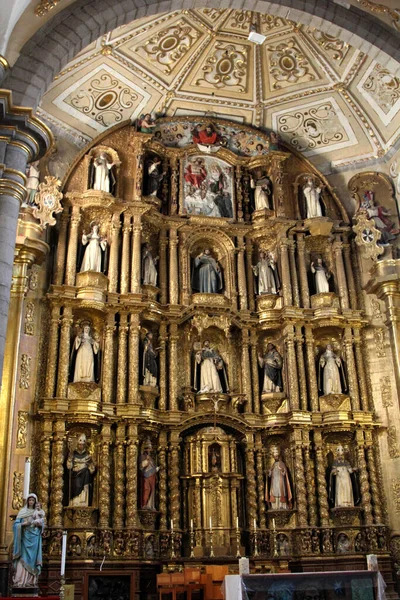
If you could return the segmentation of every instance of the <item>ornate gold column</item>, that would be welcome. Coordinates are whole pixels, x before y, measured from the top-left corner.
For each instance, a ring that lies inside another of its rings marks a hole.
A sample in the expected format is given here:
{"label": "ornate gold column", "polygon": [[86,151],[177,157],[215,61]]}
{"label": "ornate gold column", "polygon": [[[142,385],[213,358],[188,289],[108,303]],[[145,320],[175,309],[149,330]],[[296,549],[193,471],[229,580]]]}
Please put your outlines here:
{"label": "ornate gold column", "polygon": [[264,479],[263,456],[264,451],[262,444],[261,433],[257,432],[256,435],[256,442],[255,446],[256,450],[256,466],[257,488],[257,496],[258,518],[259,528],[266,528],[265,507],[265,486]]}
{"label": "ornate gold column", "polygon": [[293,302],[295,306],[300,307],[300,301],[299,288],[297,274],[297,269],[295,255],[296,245],[294,240],[292,236],[289,241],[289,246],[288,244],[289,252],[289,258],[291,278],[292,284],[293,298]]}
{"label": "ornate gold column", "polygon": [[160,468],[158,476],[159,478],[159,510],[161,514],[160,517],[160,529],[167,529],[167,464],[166,460],[167,436],[167,432],[164,430],[159,433],[158,448],[158,465]]}
{"label": "ornate gold column", "polygon": [[347,242],[342,244],[343,253],[344,257],[345,271],[350,303],[350,307],[353,309],[357,309],[357,294],[353,272],[351,257],[351,247],[347,240]]}
{"label": "ornate gold column", "polygon": [[312,411],[318,411],[319,409],[318,385],[317,381],[315,361],[314,348],[314,340],[312,327],[308,324],[305,328],[306,336],[306,344],[307,366],[308,384],[308,388]]}
{"label": "ornate gold column", "polygon": [[373,523],[371,497],[369,486],[367,466],[365,458],[364,437],[364,433],[361,429],[356,431],[357,455],[357,461],[359,472],[359,476],[361,499],[361,504],[364,514],[363,516],[365,525],[372,525]]}
{"label": "ornate gold column", "polygon": [[247,436],[247,444],[245,452],[246,468],[247,496],[246,494],[247,502],[248,529],[252,529],[253,521],[257,518],[257,498],[256,489],[257,491],[256,481],[254,461],[255,460],[254,451],[254,435],[249,433]]}
{"label": "ornate gold column", "polygon": [[307,514],[307,503],[303,457],[302,431],[298,428],[294,428],[292,436],[292,446],[294,457],[294,466],[295,464],[294,475],[296,488],[297,508],[297,523],[299,527],[307,527],[308,523]]}
{"label": "ornate gold column", "polygon": [[109,291],[113,293],[117,292],[118,284],[118,265],[119,243],[119,235],[121,227],[120,217],[120,213],[114,213],[112,219],[111,232],[110,255],[109,267],[108,271],[109,285]]}
{"label": "ornate gold column", "polygon": [[341,307],[343,309],[349,309],[349,301],[347,287],[346,277],[344,267],[342,252],[342,244],[339,238],[333,243],[333,247],[335,258],[336,269]]}
{"label": "ornate gold column", "polygon": [[188,277],[188,263],[186,251],[186,244],[187,234],[185,231],[181,231],[179,237],[179,273],[181,285],[181,293],[180,302],[183,304],[188,305],[190,301],[191,289],[189,286],[190,277]]}
{"label": "ornate gold column", "polygon": [[280,243],[281,266],[282,282],[283,297],[284,305],[288,306],[292,305],[292,290],[291,283],[289,262],[288,253],[289,239],[282,239]]}
{"label": "ornate gold column", "polygon": [[283,167],[283,163],[290,154],[275,151],[273,159],[271,171],[272,173],[273,188],[274,206],[277,216],[288,217],[285,214],[284,199],[289,196],[286,184],[286,179]]}
{"label": "ornate gold column", "polygon": [[60,308],[59,304],[53,304],[51,308],[51,312],[48,337],[48,345],[47,366],[45,386],[45,397],[52,398],[54,394],[56,381],[57,353],[58,341],[58,332],[60,317]]}
{"label": "ornate gold column", "polygon": [[364,412],[369,410],[368,388],[367,381],[367,377],[365,369],[362,349],[361,344],[362,344],[361,339],[360,332],[359,328],[353,328],[354,338],[354,342],[355,354],[358,377],[359,387],[361,402],[361,408]]}
{"label": "ornate gold column", "polygon": [[240,310],[247,310],[248,307],[247,302],[247,289],[245,267],[245,261],[244,254],[245,252],[244,239],[242,235],[237,235],[237,242],[238,249],[237,258],[238,280],[239,302],[240,306]]}
{"label": "ornate gold column", "polygon": [[170,496],[170,515],[174,525],[174,529],[180,528],[180,504],[179,481],[179,444],[180,440],[178,432],[170,432],[169,453],[169,474]]}
{"label": "ornate gold column", "polygon": [[117,426],[116,437],[116,446],[115,469],[116,476],[115,478],[114,515],[113,524],[115,529],[123,529],[124,525],[125,507],[125,459],[126,431],[125,423],[121,423]]}
{"label": "ornate gold column", "polygon": [[127,212],[124,212],[123,219],[123,225],[122,250],[120,282],[120,288],[121,294],[127,294],[129,290],[129,285],[130,275],[129,271],[130,255],[130,251],[129,244],[131,228],[131,214]]}
{"label": "ornate gold column", "polygon": [[301,297],[302,305],[305,309],[310,307],[310,299],[308,283],[308,278],[305,259],[305,247],[304,234],[299,233],[301,234],[297,234],[297,245],[298,267],[300,283]]}
{"label": "ornate gold column", "polygon": [[106,530],[110,524],[110,494],[111,490],[110,483],[110,455],[111,433],[111,426],[105,422],[102,427],[101,436],[101,440],[99,450],[100,452],[98,474],[99,480],[99,527]]}
{"label": "ornate gold column", "polygon": [[63,420],[59,420],[54,423],[54,432],[52,446],[52,463],[51,486],[51,494],[50,525],[54,528],[62,528],[63,524],[62,514],[63,512],[63,485],[64,463],[64,450],[65,428],[65,424]]}
{"label": "ornate gold column", "polygon": [[297,361],[299,382],[300,396],[300,406],[301,410],[307,410],[307,391],[306,378],[304,358],[303,351],[303,341],[302,328],[300,325],[296,325],[296,345]]}
{"label": "ornate gold column", "polygon": [[159,330],[159,348],[160,346],[159,355],[159,388],[160,392],[159,399],[159,403],[158,407],[160,411],[165,411],[167,407],[167,357],[166,353],[167,331],[167,325],[165,322],[161,322]]}
{"label": "ornate gold column", "polygon": [[253,247],[251,239],[246,239],[246,258],[247,280],[247,288],[249,307],[250,310],[253,311],[255,310],[255,300],[254,296],[255,294],[254,279],[254,275],[252,267],[252,261]]}
{"label": "ornate gold column", "polygon": [[257,331],[252,329],[250,333],[251,355],[252,376],[253,392],[253,412],[256,414],[260,414],[260,394],[259,383],[258,362],[257,339]]}
{"label": "ornate gold column", "polygon": [[322,435],[320,431],[316,430],[314,432],[315,454],[315,461],[317,477],[317,493],[319,508],[321,526],[325,527],[329,526],[329,507],[327,493],[325,471],[325,465],[323,453]]}
{"label": "ornate gold column", "polygon": [[382,509],[382,500],[381,491],[379,486],[374,451],[374,442],[372,430],[366,430],[364,433],[366,446],[367,462],[370,484],[370,489],[371,493],[375,524],[383,524]]}
{"label": "ornate gold column", "polygon": [[57,397],[62,398],[66,398],[67,396],[68,378],[69,372],[70,348],[70,338],[71,326],[73,321],[72,316],[72,306],[64,306],[63,314],[61,322],[61,330],[59,346],[58,372],[57,389]]}
{"label": "ornate gold column", "polygon": [[177,250],[178,246],[177,235],[177,227],[171,227],[169,234],[169,239],[170,277],[169,276],[170,290],[169,294],[170,296],[170,304],[178,304],[179,277],[178,276],[178,261]]}
{"label": "ornate gold column", "polygon": [[296,358],[294,343],[295,338],[293,325],[287,325],[285,329],[285,340],[287,355],[287,362],[289,375],[287,379],[289,386],[289,394],[290,408],[293,410],[299,410],[299,395],[298,378]]}
{"label": "ornate gold column", "polygon": [[159,280],[160,284],[161,294],[160,300],[161,304],[167,304],[168,300],[168,292],[167,269],[167,246],[168,242],[166,229],[163,227],[160,232],[159,244],[160,250],[159,273]]}
{"label": "ornate gold column", "polygon": [[57,250],[56,259],[56,265],[54,281],[55,285],[62,285],[64,278],[65,262],[66,258],[67,244],[67,231],[69,220],[69,211],[67,207],[65,207],[60,217],[60,224],[58,234]]}
{"label": "ornate gold column", "polygon": [[171,177],[170,178],[171,188],[171,192],[170,199],[171,197],[170,215],[176,215],[178,210],[178,192],[179,170],[179,160],[178,155],[174,154],[170,156]]}
{"label": "ornate gold column", "polygon": [[178,352],[177,350],[179,337],[178,332],[178,325],[175,323],[170,323],[169,330],[169,348],[170,354],[169,369],[170,375],[169,398],[169,406],[170,410],[177,410],[178,408],[177,400],[178,390]]}
{"label": "ornate gold column", "polygon": [[66,276],[65,281],[67,285],[71,286],[75,285],[75,279],[77,264],[78,235],[79,225],[81,219],[80,206],[76,205],[72,205],[72,213],[70,221],[70,228],[66,269]]}
{"label": "ornate gold column", "polygon": [[[253,403],[251,381],[251,375],[249,355],[249,332],[247,328],[242,328],[242,380],[243,390],[242,390],[246,397],[247,405],[247,410],[252,411],[253,409]],[[232,380],[228,383],[232,386]]]}
{"label": "ornate gold column", "polygon": [[117,404],[122,404],[127,402],[127,381],[128,371],[127,348],[128,326],[128,315],[124,312],[120,312],[120,319],[118,331],[119,340],[118,341],[118,353],[117,376],[117,385],[116,400]]}
{"label": "ornate gold column", "polygon": [[113,401],[114,381],[114,342],[115,320],[115,313],[109,313],[106,320],[106,324],[104,328],[104,342],[103,347],[104,349],[102,387],[102,399],[104,403],[110,403]]}
{"label": "ornate gold column", "polygon": [[45,418],[42,424],[42,429],[40,441],[40,452],[39,475],[39,489],[38,496],[44,510],[47,515],[49,514],[49,503],[50,495],[49,497],[50,477],[50,457],[51,451],[52,429],[52,420]]}
{"label": "ornate gold column", "polygon": [[141,211],[135,211],[133,218],[133,229],[132,250],[131,273],[131,293],[139,294],[141,290],[141,233],[142,229],[141,216]]}
{"label": "ornate gold column", "polygon": [[126,456],[126,527],[138,527],[138,522],[137,508],[138,502],[137,473],[138,471],[138,433],[136,424],[130,424],[128,428],[128,436]]}
{"label": "ornate gold column", "polygon": [[344,334],[344,342],[347,366],[348,381],[349,389],[349,393],[353,410],[360,410],[360,402],[357,378],[353,349],[352,332],[350,327],[346,327]]}
{"label": "ornate gold column", "polygon": [[139,404],[140,399],[139,398],[139,340],[140,318],[138,313],[130,313],[129,338],[129,373],[128,396],[128,404]]}
{"label": "ornate gold column", "polygon": [[238,222],[243,221],[243,200],[242,177],[242,169],[241,165],[236,165],[235,171],[236,171],[235,175],[236,175],[235,179],[236,185],[236,191],[237,213],[237,218]]}
{"label": "ornate gold column", "polygon": [[[307,445],[305,449],[306,482],[307,490],[307,500],[309,519],[309,525],[312,527],[316,526],[318,522],[317,507],[317,498],[315,480],[314,463],[311,456],[310,457],[311,449],[309,439],[305,440]],[[304,432],[304,438],[309,438],[309,431]]]}

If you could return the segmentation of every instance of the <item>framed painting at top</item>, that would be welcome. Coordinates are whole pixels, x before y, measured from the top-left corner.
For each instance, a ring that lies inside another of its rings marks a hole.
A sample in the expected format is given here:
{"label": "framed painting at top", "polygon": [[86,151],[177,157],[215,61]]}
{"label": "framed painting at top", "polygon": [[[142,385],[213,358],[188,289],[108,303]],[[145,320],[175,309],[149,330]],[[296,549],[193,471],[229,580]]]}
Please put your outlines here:
{"label": "framed painting at top", "polygon": [[180,205],[180,214],[193,216],[198,215],[231,219],[235,219],[234,184],[234,168],[224,161],[213,156],[195,155],[186,158],[183,165]]}
{"label": "framed painting at top", "polygon": [[134,600],[135,589],[134,580],[134,573],[126,571],[110,571],[105,570],[93,572],[85,572],[83,600]]}

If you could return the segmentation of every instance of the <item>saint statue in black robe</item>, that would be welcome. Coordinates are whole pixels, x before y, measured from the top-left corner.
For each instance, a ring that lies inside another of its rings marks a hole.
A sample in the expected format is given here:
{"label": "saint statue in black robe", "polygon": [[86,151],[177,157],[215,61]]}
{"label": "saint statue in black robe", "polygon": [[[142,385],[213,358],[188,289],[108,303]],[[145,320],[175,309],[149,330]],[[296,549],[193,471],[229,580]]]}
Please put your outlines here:
{"label": "saint statue in black robe", "polygon": [[221,269],[218,263],[212,256],[209,249],[207,248],[195,258],[192,275],[192,290],[202,293],[221,293],[223,286],[222,274]]}

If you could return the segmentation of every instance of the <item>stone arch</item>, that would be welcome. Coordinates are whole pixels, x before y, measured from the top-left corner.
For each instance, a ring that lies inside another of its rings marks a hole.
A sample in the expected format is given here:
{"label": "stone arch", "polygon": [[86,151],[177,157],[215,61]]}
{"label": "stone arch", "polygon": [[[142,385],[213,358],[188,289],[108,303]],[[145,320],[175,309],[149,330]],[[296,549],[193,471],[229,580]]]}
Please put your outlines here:
{"label": "stone arch", "polygon": [[[176,0],[166,0],[161,5],[155,0],[149,0],[148,4],[144,4],[139,0],[126,0],[122,3],[109,3],[104,0],[78,0],[48,21],[24,46],[18,59],[6,78],[5,85],[14,92],[14,103],[36,108],[42,96],[60,70],[84,48],[89,44],[118,26],[126,24],[136,19],[161,12],[168,12],[182,9],[182,4]],[[277,15],[300,23],[314,26],[331,34],[338,34],[346,41],[375,57],[377,61],[386,66],[395,74],[400,73],[400,47],[398,41],[398,35],[392,28],[373,16],[354,6],[347,8],[329,0],[281,0],[271,2],[248,0],[245,9]],[[203,0],[192,0],[191,8],[200,8],[204,6]],[[220,8],[221,4],[216,0],[211,0],[206,4],[210,7]],[[227,8],[237,8],[231,0],[225,3]]]}

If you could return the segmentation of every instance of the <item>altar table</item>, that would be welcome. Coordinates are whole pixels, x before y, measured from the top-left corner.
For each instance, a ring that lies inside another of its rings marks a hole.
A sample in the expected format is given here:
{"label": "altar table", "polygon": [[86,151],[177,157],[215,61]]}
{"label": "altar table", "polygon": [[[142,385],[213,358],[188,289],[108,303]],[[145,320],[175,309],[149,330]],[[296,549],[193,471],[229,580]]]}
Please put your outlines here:
{"label": "altar table", "polygon": [[381,574],[373,571],[335,571],[331,572],[293,573],[271,574],[239,575],[226,575],[222,587],[225,600],[282,600],[296,600],[300,598],[311,598],[315,600],[336,600],[340,598],[344,600],[385,600],[384,590],[385,586]]}

